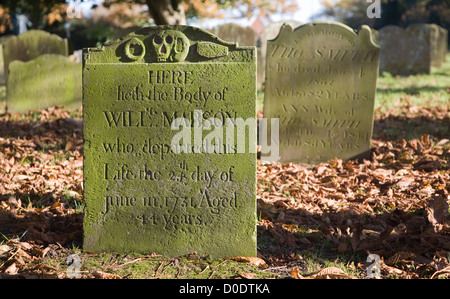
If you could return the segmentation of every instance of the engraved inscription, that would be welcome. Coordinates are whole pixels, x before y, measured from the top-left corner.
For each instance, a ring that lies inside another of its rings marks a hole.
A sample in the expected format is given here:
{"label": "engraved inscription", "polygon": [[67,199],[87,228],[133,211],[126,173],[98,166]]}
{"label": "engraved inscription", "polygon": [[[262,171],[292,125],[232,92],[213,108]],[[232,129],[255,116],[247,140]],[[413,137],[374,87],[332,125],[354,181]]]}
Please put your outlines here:
{"label": "engraved inscription", "polygon": [[301,162],[312,163],[325,161],[336,157],[346,159],[353,158],[370,149],[373,123],[373,113],[376,77],[378,72],[379,50],[368,37],[371,33],[368,27],[360,28],[362,32],[356,33],[349,28],[337,23],[312,23],[293,30],[289,27],[283,26],[276,40],[268,42],[268,48],[264,116],[278,118],[280,127],[279,133],[281,162]]}

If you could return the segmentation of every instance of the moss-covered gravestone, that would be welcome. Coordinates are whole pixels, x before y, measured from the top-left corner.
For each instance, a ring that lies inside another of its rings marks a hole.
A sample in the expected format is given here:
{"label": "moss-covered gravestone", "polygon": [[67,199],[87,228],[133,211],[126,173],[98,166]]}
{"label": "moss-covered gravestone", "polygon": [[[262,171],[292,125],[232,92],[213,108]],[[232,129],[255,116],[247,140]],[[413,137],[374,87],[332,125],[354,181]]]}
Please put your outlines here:
{"label": "moss-covered gravestone", "polygon": [[9,68],[9,75],[7,85],[7,110],[10,112],[23,112],[35,109],[43,109],[57,105],[63,105],[68,109],[76,109],[81,108],[82,92],[82,68],[81,63],[74,62],[69,57],[53,54],[46,54],[30,61],[24,62],[16,60],[10,63]]}
{"label": "moss-covered gravestone", "polygon": [[161,26],[140,29],[99,49],[85,49],[83,55],[84,170],[84,194],[86,202],[86,211],[84,219],[84,248],[93,251],[102,251],[155,253],[177,256],[194,252],[219,257],[241,255],[256,256],[256,153],[248,147],[256,144],[256,125],[246,127],[248,137],[244,151],[238,151],[239,141],[231,135],[239,136],[239,126],[229,125],[251,119],[256,120],[256,66],[255,47],[239,47],[233,43],[225,42],[201,29],[185,26]]}
{"label": "moss-covered gravestone", "polygon": [[288,25],[284,25],[276,39],[268,42],[267,49],[266,76],[266,86],[264,104],[264,118],[279,118],[279,151],[282,162],[297,162],[310,164],[336,158],[344,159],[369,158],[373,125],[374,101],[379,60],[379,49],[372,40],[370,27],[365,26],[357,33],[349,27],[338,23],[310,23],[294,30]]}
{"label": "moss-covered gravestone", "polygon": [[27,61],[34,59],[44,54],[56,54],[66,56],[69,54],[68,45],[68,40],[41,30],[31,30],[17,36],[14,36],[8,39],[2,44],[3,48],[3,54],[6,83],[7,81],[7,72],[9,64],[14,60]]}
{"label": "moss-covered gravestone", "polygon": [[0,39],[0,85],[4,85],[6,84],[5,73],[4,61],[3,54],[3,45],[1,45],[9,39],[10,38],[14,36],[12,35],[7,35],[5,36],[1,36]]}

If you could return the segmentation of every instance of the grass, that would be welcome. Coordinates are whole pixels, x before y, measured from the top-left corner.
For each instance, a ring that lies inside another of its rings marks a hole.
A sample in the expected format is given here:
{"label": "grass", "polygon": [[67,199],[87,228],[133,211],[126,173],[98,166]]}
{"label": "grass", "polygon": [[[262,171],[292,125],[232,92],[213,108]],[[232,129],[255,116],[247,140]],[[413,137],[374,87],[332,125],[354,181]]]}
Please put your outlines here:
{"label": "grass", "polygon": [[430,102],[433,105],[438,105],[441,103],[449,103],[450,85],[450,59],[448,54],[446,61],[440,69],[433,68],[431,74],[424,74],[405,77],[393,76],[388,73],[383,73],[378,79],[375,109],[382,107],[392,108],[396,106],[399,100],[406,97],[411,101],[413,105],[422,106]]}
{"label": "grass", "polygon": [[206,256],[199,256],[195,254],[174,258],[170,258],[157,255],[124,254],[114,253],[92,253],[84,251],[78,248],[74,248],[67,251],[65,256],[61,256],[57,258],[49,257],[40,262],[41,265],[47,265],[52,267],[59,272],[66,272],[69,266],[66,262],[67,257],[72,254],[76,254],[81,258],[80,273],[85,275],[97,271],[116,275],[122,278],[135,279],[154,279],[158,278],[163,279],[179,278],[198,279],[222,279],[237,278],[250,273],[256,278],[264,279],[273,278],[278,278],[277,274],[261,270],[250,264],[238,262],[226,259],[222,260],[216,259],[212,259]]}

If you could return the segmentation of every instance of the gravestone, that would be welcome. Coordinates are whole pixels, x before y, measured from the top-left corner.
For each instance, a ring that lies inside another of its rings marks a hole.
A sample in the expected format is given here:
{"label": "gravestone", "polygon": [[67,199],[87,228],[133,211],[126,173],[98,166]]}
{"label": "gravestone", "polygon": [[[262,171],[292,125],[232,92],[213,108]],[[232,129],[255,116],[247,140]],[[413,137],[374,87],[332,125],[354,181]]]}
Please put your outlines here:
{"label": "gravestone", "polygon": [[10,112],[25,112],[29,110],[42,109],[57,105],[63,105],[68,109],[76,109],[81,108],[82,90],[82,68],[81,63],[75,63],[68,57],[55,54],[44,54],[35,59],[25,62],[16,60],[10,63],[9,68],[9,75],[7,85],[7,110]]}
{"label": "gravestone", "polygon": [[[256,135],[256,55],[254,47],[242,47],[226,42],[201,29],[187,26],[158,26],[140,29],[114,42],[106,44],[100,49],[85,49],[83,55],[84,179],[84,196],[86,203],[84,222],[84,249],[97,251],[157,253],[171,256],[178,256],[194,252],[219,257],[242,255],[256,256]],[[240,146],[232,131],[239,137],[239,127],[228,126],[239,119],[248,121],[248,141]],[[226,137],[227,143],[219,136],[222,132]]]}
{"label": "gravestone", "polygon": [[276,39],[268,42],[267,50],[266,85],[264,104],[264,118],[279,118],[279,151],[282,162],[296,162],[310,164],[327,161],[336,158],[345,159],[370,158],[370,153],[373,124],[374,102],[379,60],[379,47],[372,41],[370,28],[364,25],[357,34],[347,25],[331,22],[318,22],[301,26],[294,30],[288,25],[284,25]]}
{"label": "gravestone", "polygon": [[447,50],[448,46],[448,30],[442,27],[439,27],[439,52],[440,58],[442,63],[445,63],[446,59]]}
{"label": "gravestone", "polygon": [[3,56],[3,46],[2,44],[7,41],[7,39],[11,38],[13,36],[11,35],[0,36],[0,85],[5,85],[6,83],[5,74],[5,70]]}
{"label": "gravestone", "polygon": [[256,34],[254,30],[250,27],[243,27],[239,25],[232,23],[228,23],[211,29],[207,30],[221,39],[228,42],[236,42],[240,46],[256,46]]}
{"label": "gravestone", "polygon": [[291,20],[286,21],[274,22],[265,27],[261,33],[259,37],[259,46],[260,52],[258,56],[258,84],[261,85],[265,82],[265,65],[266,61],[267,41],[270,40],[275,39],[280,31],[281,26],[284,24],[289,24],[293,29],[301,25],[301,23],[297,21]]}
{"label": "gravestone", "polygon": [[[439,26],[435,24],[427,24],[426,26],[429,28],[430,32],[430,36],[431,58],[431,66],[433,67],[440,68],[442,65],[442,58],[439,51],[440,51],[440,42],[439,38],[440,38]],[[423,30],[419,31],[423,33]]]}
{"label": "gravestone", "polygon": [[41,30],[30,30],[20,35],[11,37],[3,43],[3,55],[6,80],[7,82],[7,70],[10,63],[15,60],[24,61],[28,61],[36,58],[44,54],[57,54],[65,56],[69,55],[68,46],[68,40]]}
{"label": "gravestone", "polygon": [[400,75],[405,76],[425,73],[429,75],[436,55],[436,27],[426,24],[414,24],[405,29],[391,25],[383,27],[379,31],[378,43],[381,49],[380,60],[380,72],[388,72],[394,75]]}

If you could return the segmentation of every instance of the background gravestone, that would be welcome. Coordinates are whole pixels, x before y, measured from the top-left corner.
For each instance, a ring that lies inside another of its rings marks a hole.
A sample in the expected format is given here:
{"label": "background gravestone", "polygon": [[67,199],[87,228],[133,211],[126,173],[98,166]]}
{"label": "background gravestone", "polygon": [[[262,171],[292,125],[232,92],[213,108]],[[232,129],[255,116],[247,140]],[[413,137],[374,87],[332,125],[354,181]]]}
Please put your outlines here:
{"label": "background gravestone", "polygon": [[277,38],[267,44],[266,86],[264,104],[264,118],[279,118],[279,151],[282,162],[297,162],[310,164],[329,160],[336,157],[342,159],[369,158],[373,125],[374,102],[379,60],[379,49],[371,38],[371,32],[369,26],[363,26],[357,35],[350,27],[337,23],[323,23],[319,22],[305,25],[294,30],[288,25],[283,26]]}
{"label": "background gravestone", "polygon": [[448,30],[444,28],[440,27],[439,28],[439,53],[442,64],[445,63],[446,59],[447,50],[448,46]]}
{"label": "background gravestone", "polygon": [[82,90],[82,70],[81,63],[74,63],[69,57],[53,54],[46,54],[27,62],[17,61],[11,62],[9,66],[9,74],[7,86],[7,110],[10,112],[23,112],[36,109],[44,109],[51,106],[58,105],[63,105],[69,109],[76,109],[81,108]]}
{"label": "background gravestone", "polygon": [[240,46],[256,46],[256,34],[252,28],[248,27],[243,27],[239,25],[232,23],[228,23],[208,30],[213,34],[225,41],[230,42],[236,42]]}
{"label": "background gravestone", "polygon": [[7,35],[5,36],[1,36],[0,39],[0,85],[5,85],[6,83],[5,74],[5,70],[3,56],[3,46],[1,45],[14,35]]}
{"label": "background gravestone", "polygon": [[68,40],[41,30],[30,30],[20,35],[12,37],[3,43],[3,55],[6,80],[7,82],[7,72],[9,64],[14,60],[27,61],[34,59],[44,54],[57,54],[65,56],[69,55],[68,46]]}
{"label": "background gravestone", "polygon": [[[439,51],[440,49],[440,37],[439,26],[435,24],[427,24],[426,26],[429,28],[430,32],[430,36],[431,58],[431,66],[434,67],[438,68],[442,66],[442,58]],[[425,32],[423,31],[421,30],[421,32]]]}
{"label": "background gravestone", "polygon": [[275,39],[280,31],[281,26],[284,24],[289,24],[293,29],[301,25],[301,23],[293,20],[286,20],[288,21],[275,22],[270,24],[264,28],[259,37],[259,47],[260,51],[258,57],[258,85],[262,85],[265,80],[265,64],[266,60],[267,42],[269,40]]}
{"label": "background gravestone", "polygon": [[412,75],[424,73],[430,73],[436,54],[436,27],[425,24],[414,24],[405,29],[392,25],[384,27],[379,30],[379,34],[378,43],[381,49],[380,62],[380,72],[388,72],[394,75]]}
{"label": "background gravestone", "polygon": [[[84,219],[84,248],[94,251],[149,252],[177,256],[195,252],[220,257],[240,255],[256,256],[256,153],[234,153],[235,144],[216,140],[213,153],[205,153],[205,148],[198,145],[195,131],[201,129],[200,123],[211,123],[210,118],[216,118],[225,123],[226,119],[255,118],[255,127],[249,129],[256,134],[256,55],[254,47],[239,47],[233,43],[227,43],[201,29],[185,26],[160,26],[141,29],[99,49],[85,49],[83,54],[84,172],[84,197],[86,201],[86,211]],[[179,131],[170,129],[174,120],[183,117],[189,121],[178,121],[192,134],[185,148],[192,152],[174,153],[170,142]],[[256,145],[256,136],[250,138],[245,146]],[[214,122],[221,133],[226,129]],[[202,138],[212,132],[205,130]]]}

